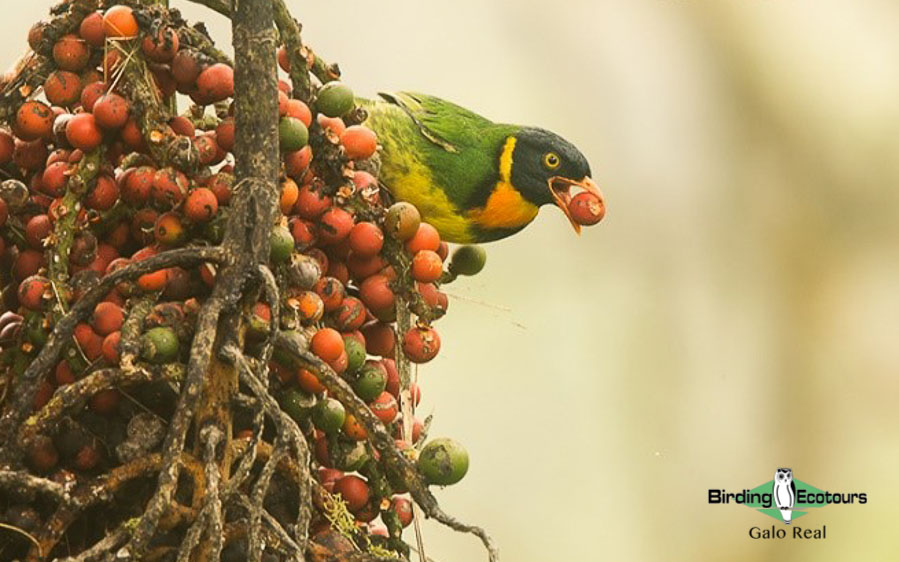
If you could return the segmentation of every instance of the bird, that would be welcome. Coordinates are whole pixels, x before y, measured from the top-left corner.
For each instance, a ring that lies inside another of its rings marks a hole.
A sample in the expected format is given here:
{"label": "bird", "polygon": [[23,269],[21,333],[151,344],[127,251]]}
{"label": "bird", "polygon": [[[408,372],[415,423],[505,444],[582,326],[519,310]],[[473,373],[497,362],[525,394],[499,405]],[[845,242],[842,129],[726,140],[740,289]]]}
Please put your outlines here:
{"label": "bird", "polygon": [[435,227],[444,241],[462,244],[492,242],[517,233],[535,219],[541,206],[553,203],[563,211],[578,235],[581,227],[568,209],[574,187],[598,196],[604,214],[602,193],[592,178],[588,160],[575,146],[557,134],[541,128],[495,123],[470,110],[435,96],[413,92],[379,93],[380,99],[360,101],[367,114],[365,124],[376,133],[381,147],[379,181],[394,199],[411,203],[418,209],[423,220]]}
{"label": "bird", "polygon": [[789,468],[777,468],[772,490],[776,507],[780,510],[783,521],[787,525],[791,524],[792,518],[792,509],[794,506],[796,491],[795,483],[793,480],[792,470]]}

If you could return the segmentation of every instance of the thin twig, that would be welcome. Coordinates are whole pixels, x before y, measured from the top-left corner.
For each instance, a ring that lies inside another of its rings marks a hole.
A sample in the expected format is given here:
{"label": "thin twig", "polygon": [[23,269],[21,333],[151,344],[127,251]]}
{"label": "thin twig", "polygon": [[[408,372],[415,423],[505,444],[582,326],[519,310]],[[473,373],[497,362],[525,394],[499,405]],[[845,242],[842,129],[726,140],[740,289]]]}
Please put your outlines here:
{"label": "thin twig", "polygon": [[12,440],[16,429],[31,410],[30,406],[39,386],[39,381],[56,365],[65,346],[73,335],[75,326],[90,314],[101,300],[119,283],[133,280],[144,274],[174,266],[191,267],[204,262],[222,263],[225,255],[220,247],[194,247],[166,251],[141,261],[132,263],[103,277],[100,282],[81,297],[66,315],[59,320],[49,338],[37,356],[29,365],[19,380],[8,402],[0,422],[0,465],[16,463],[22,453]]}
{"label": "thin twig", "polygon": [[401,479],[408,488],[413,498],[424,511],[426,515],[457,531],[473,534],[479,538],[487,550],[490,562],[499,561],[499,552],[492,538],[480,527],[466,524],[443,512],[424,480],[409,460],[396,446],[393,436],[389,434],[385,427],[369,408],[354,392],[347,382],[340,377],[322,360],[306,349],[299,347],[295,341],[281,332],[276,340],[276,345],[306,363],[327,389],[330,396],[340,401],[365,428],[372,443],[381,456],[381,460],[393,474]]}

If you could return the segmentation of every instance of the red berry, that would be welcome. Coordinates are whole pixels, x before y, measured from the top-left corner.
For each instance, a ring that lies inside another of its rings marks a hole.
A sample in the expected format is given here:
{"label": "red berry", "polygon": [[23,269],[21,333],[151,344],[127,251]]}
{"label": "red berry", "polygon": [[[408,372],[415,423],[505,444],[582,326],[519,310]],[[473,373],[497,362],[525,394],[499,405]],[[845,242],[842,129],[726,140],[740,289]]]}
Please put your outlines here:
{"label": "red berry", "polygon": [[216,214],[218,210],[218,201],[213,191],[207,188],[196,188],[189,194],[185,203],[185,212],[188,218],[195,222],[206,222],[212,219]]}
{"label": "red berry", "polygon": [[384,236],[382,230],[376,225],[370,222],[360,222],[353,227],[349,234],[349,243],[350,247],[355,254],[364,257],[374,256],[380,252],[384,243]]}
{"label": "red berry", "polygon": [[314,291],[323,300],[325,312],[330,312],[338,308],[344,299],[346,292],[344,285],[337,278],[325,276],[320,279],[314,287]]}
{"label": "red berry", "polygon": [[105,211],[111,209],[115,204],[118,199],[119,191],[117,184],[111,177],[104,175],[100,175],[97,179],[95,184],[87,196],[85,203],[89,208],[100,211]]}
{"label": "red berry", "polygon": [[404,335],[403,342],[403,351],[412,363],[424,363],[429,361],[435,357],[439,351],[440,347],[440,339],[436,331],[431,328],[425,327],[413,327]]}
{"label": "red berry", "polygon": [[362,302],[358,299],[354,297],[346,297],[333,312],[333,318],[335,326],[343,332],[351,332],[360,328],[366,320],[366,311]]}
{"label": "red berry", "polygon": [[128,122],[130,104],[125,98],[113,93],[107,93],[97,99],[93,107],[93,113],[99,126],[108,130],[114,130],[122,128]]}
{"label": "red berry", "polygon": [[115,412],[121,399],[121,393],[115,389],[106,389],[97,393],[90,399],[89,404],[90,409],[96,413],[102,415],[109,415]]}
{"label": "red berry", "polygon": [[106,83],[98,81],[85,85],[81,92],[80,100],[82,106],[85,111],[92,112],[95,104],[107,91],[108,87]]}
{"label": "red berry", "polygon": [[202,98],[210,103],[215,103],[224,100],[234,95],[234,73],[231,67],[223,63],[217,63],[210,66],[201,72],[197,78],[196,82],[198,95]]}
{"label": "red berry", "polygon": [[32,275],[21,282],[18,289],[18,298],[20,305],[31,310],[40,311],[43,307],[44,295],[50,288],[50,281],[45,277],[36,275]]}
{"label": "red berry", "polygon": [[54,105],[59,106],[69,106],[73,105],[80,100],[82,89],[82,84],[81,79],[77,74],[63,70],[51,72],[44,84],[44,92],[49,102]]}
{"label": "red berry", "polygon": [[90,48],[83,39],[73,34],[67,34],[60,38],[54,45],[52,51],[53,59],[62,70],[73,71],[80,71],[86,66],[90,58]]}
{"label": "red berry", "polygon": [[361,299],[373,312],[377,311],[381,311],[392,308],[395,302],[395,295],[386,276],[382,275],[373,275],[364,280],[360,286],[359,294]]}
{"label": "red berry", "polygon": [[159,204],[174,207],[183,201],[186,195],[189,183],[186,176],[181,172],[172,167],[159,169],[154,175],[152,187],[150,192],[155,202]]}
{"label": "red berry", "polygon": [[397,515],[403,527],[407,527],[413,522],[413,507],[411,501],[405,498],[399,497],[394,497],[391,502],[390,507]]}
{"label": "red berry", "polygon": [[99,146],[103,140],[102,133],[93,114],[89,113],[80,113],[73,116],[68,122],[66,126],[66,138],[72,146],[85,152],[88,152]]}
{"label": "red berry", "polygon": [[334,492],[340,495],[346,501],[348,509],[353,512],[361,510],[368,502],[370,497],[370,490],[366,481],[358,476],[352,475],[346,475],[335,482],[334,487]]}
{"label": "red berry", "polygon": [[124,312],[122,308],[113,303],[104,301],[97,304],[94,311],[91,319],[91,323],[96,333],[102,336],[106,336],[121,329],[124,319]]}
{"label": "red berry", "polygon": [[159,29],[155,35],[147,34],[144,38],[141,44],[142,50],[147,57],[153,61],[162,63],[169,62],[173,59],[179,48],[179,38],[177,33],[172,28],[164,27]]}
{"label": "red berry", "polygon": [[48,215],[43,214],[36,215],[29,220],[25,228],[25,238],[32,247],[37,250],[44,250],[44,240],[49,236],[52,231],[52,225]]}
{"label": "red berry", "polygon": [[393,422],[398,414],[398,406],[396,398],[386,391],[384,391],[370,404],[370,408],[374,413],[383,423],[388,424]]}
{"label": "red berry", "polygon": [[119,364],[120,356],[119,346],[121,338],[121,331],[115,331],[105,337],[102,344],[102,354],[104,358],[109,364],[114,365]]}
{"label": "red berry", "polygon": [[354,224],[353,216],[348,212],[338,207],[333,207],[322,215],[319,221],[319,240],[326,245],[339,243],[348,236]]}
{"label": "red berry", "polygon": [[97,11],[90,14],[83,19],[79,28],[79,35],[90,45],[96,47],[103,47],[106,35],[104,27],[103,16],[101,12]]}
{"label": "red berry", "polygon": [[74,335],[75,339],[82,351],[88,360],[92,361],[100,357],[102,353],[102,348],[103,338],[95,332],[89,324],[81,323],[75,326]]}
{"label": "red berry", "polygon": [[387,356],[393,356],[395,345],[395,334],[391,325],[380,322],[373,322],[361,328],[365,338],[366,350],[370,355]]}
{"label": "red berry", "polygon": [[596,224],[601,221],[604,216],[605,208],[602,199],[595,194],[590,192],[584,191],[574,196],[569,203],[568,208],[572,218],[577,224],[587,226]]}

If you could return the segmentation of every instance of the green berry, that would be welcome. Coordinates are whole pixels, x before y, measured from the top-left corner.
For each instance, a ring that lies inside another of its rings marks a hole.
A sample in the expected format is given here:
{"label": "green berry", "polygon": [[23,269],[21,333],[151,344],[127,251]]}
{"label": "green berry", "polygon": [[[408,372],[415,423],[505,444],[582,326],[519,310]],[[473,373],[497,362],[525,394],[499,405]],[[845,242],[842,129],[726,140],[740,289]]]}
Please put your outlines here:
{"label": "green berry", "polygon": [[280,118],[279,127],[280,150],[283,152],[293,152],[301,149],[307,145],[309,136],[308,131],[305,125],[300,119],[289,116]]}
{"label": "green berry", "polygon": [[468,276],[475,275],[481,271],[484,267],[486,262],[486,252],[482,246],[474,245],[464,245],[459,247],[453,252],[449,268],[451,272],[457,275],[464,275]]}
{"label": "green berry", "polygon": [[273,228],[271,236],[271,244],[270,255],[271,261],[278,263],[282,263],[287,261],[292,253],[294,248],[294,240],[289,229],[284,226],[278,225]]}
{"label": "green berry", "polygon": [[342,404],[334,398],[327,398],[319,402],[313,410],[312,415],[313,422],[317,428],[326,433],[336,433],[343,425],[346,417],[346,413]]}
{"label": "green berry", "polygon": [[348,365],[346,371],[348,373],[354,373],[365,363],[366,357],[366,350],[364,344],[354,337],[348,336],[343,337],[345,350],[348,356]]}
{"label": "green berry", "polygon": [[439,438],[430,441],[422,449],[417,462],[417,467],[429,484],[444,485],[449,485],[459,482],[467,472],[469,464],[468,452],[456,441],[446,438]]}
{"label": "green berry", "polygon": [[308,416],[309,410],[315,403],[315,398],[302,392],[295,388],[290,388],[283,393],[280,398],[281,407],[291,418],[298,422]]}
{"label": "green berry", "polygon": [[368,402],[375,399],[385,390],[387,383],[387,374],[384,368],[378,363],[371,362],[365,365],[361,370],[358,377],[353,383],[353,388],[356,393],[363,401]]}
{"label": "green berry", "polygon": [[172,328],[163,326],[152,328],[145,333],[142,338],[141,354],[144,359],[152,363],[159,364],[169,363],[177,358],[179,351],[179,342],[175,332]]}
{"label": "green berry", "polygon": [[346,85],[339,81],[333,81],[326,84],[319,90],[315,105],[317,110],[328,117],[340,117],[352,110],[355,104],[354,95],[351,89]]}

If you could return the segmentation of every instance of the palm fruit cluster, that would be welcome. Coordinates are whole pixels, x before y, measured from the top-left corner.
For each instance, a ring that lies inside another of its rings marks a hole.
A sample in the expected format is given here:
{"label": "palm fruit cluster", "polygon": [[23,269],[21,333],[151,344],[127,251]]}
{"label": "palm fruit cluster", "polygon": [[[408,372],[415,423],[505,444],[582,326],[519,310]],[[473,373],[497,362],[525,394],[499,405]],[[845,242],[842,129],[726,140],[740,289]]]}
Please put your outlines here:
{"label": "palm fruit cluster", "polygon": [[[172,249],[220,244],[236,186],[231,151],[235,141],[233,66],[200,29],[188,26],[173,8],[76,1],[63,6],[52,20],[36,24],[27,35],[41,77],[6,86],[3,100],[8,128],[0,130],[0,262],[3,286],[0,330],[4,395],[44,345],[59,320],[108,273]],[[364,399],[430,484],[445,485],[460,481],[468,467],[467,453],[449,438],[425,442],[426,422],[404,419],[403,397],[418,402],[422,391],[408,380],[408,363],[425,363],[436,357],[442,343],[432,324],[447,311],[447,296],[439,287],[459,275],[474,275],[484,266],[484,250],[469,245],[450,250],[412,205],[393,201],[377,187],[378,144],[348,86],[336,80],[322,84],[309,104],[293,97],[289,80],[279,80],[279,134],[282,159],[280,218],[271,231],[271,263],[281,295],[278,318],[264,301],[249,307],[245,349],[259,355],[272,326],[302,340]],[[159,450],[178,395],[200,307],[216,284],[217,266],[212,262],[193,267],[169,267],[115,286],[76,329],[59,362],[37,390],[32,406],[36,416],[66,387],[102,370],[144,368],[163,376],[123,389],[113,384],[86,397],[53,427],[30,441],[25,460],[31,474],[70,484],[96,479],[137,458]],[[314,452],[313,473],[326,492],[317,496],[310,534],[336,532],[353,546],[395,556],[409,553],[400,536],[414,514],[403,483],[387,476],[363,426],[328,392],[312,369],[288,353],[274,349],[267,382],[282,409],[298,424]],[[91,514],[92,524],[73,523],[51,553],[76,553],[97,541],[102,531],[135,514],[114,507]],[[43,502],[23,503],[0,494],[0,522],[39,535],[51,510]],[[21,535],[9,534],[0,558],[20,556],[31,546]],[[233,439],[251,439],[253,420],[236,415]],[[291,63],[283,45],[277,56],[285,72]],[[146,488],[136,485],[125,490],[145,501]],[[177,543],[179,527],[159,540]],[[407,418],[415,405],[405,403]]]}

